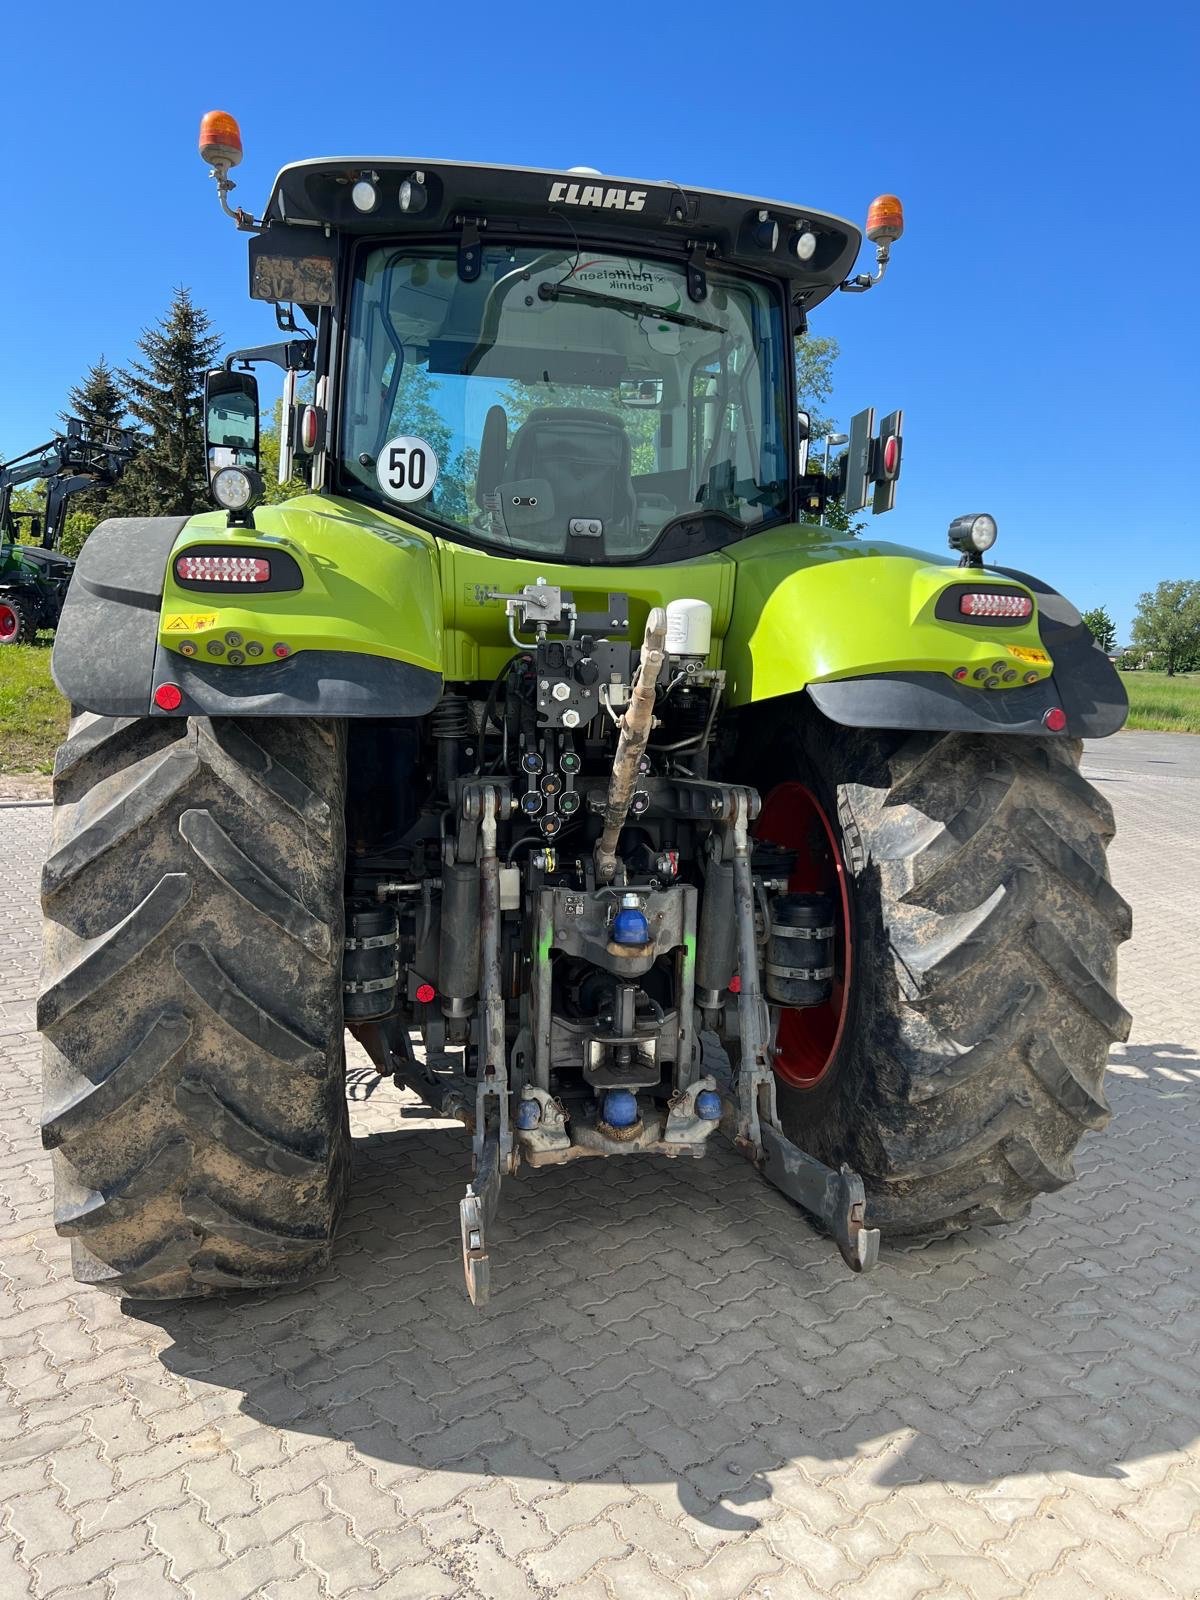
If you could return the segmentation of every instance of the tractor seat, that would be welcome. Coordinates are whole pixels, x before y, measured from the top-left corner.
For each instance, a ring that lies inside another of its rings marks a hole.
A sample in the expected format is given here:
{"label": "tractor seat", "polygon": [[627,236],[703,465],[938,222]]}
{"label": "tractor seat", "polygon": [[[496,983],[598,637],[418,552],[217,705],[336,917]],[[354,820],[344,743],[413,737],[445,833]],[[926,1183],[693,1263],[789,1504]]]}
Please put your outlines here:
{"label": "tractor seat", "polygon": [[523,535],[544,531],[549,545],[563,549],[572,518],[601,521],[605,534],[630,533],[636,525],[637,503],[632,480],[629,438],[619,419],[598,410],[554,407],[537,408],[517,429],[502,459],[498,447],[503,413],[495,406],[486,421],[479,475],[482,490],[489,479],[499,491],[503,508],[508,513],[505,485],[541,484],[549,488],[536,510],[529,508],[519,518]]}

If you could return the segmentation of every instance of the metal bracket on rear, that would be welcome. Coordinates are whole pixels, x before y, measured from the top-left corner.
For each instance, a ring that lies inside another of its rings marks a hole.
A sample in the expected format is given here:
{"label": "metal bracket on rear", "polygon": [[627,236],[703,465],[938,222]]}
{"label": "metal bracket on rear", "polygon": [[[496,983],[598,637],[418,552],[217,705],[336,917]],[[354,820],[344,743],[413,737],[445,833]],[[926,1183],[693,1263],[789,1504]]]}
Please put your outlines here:
{"label": "metal bracket on rear", "polygon": [[480,1306],[488,1302],[490,1291],[490,1265],[488,1249],[488,1231],[498,1205],[501,1181],[499,1129],[493,1126],[483,1138],[481,1154],[477,1157],[475,1173],[460,1204],[460,1221],[464,1274],[468,1295],[473,1305]]}
{"label": "metal bracket on rear", "polygon": [[735,1142],[773,1184],[829,1228],[846,1263],[854,1271],[868,1271],[878,1263],[879,1230],[865,1227],[866,1200],[863,1180],[845,1164],[835,1171],[799,1148],[782,1132],[777,1111],[774,1074],[770,1062],[770,1020],[760,983],[753,882],[748,831],[753,798],[751,791],[735,789],[732,821],[734,878],[741,985],[739,1000],[740,1061],[737,1085],[737,1131]]}
{"label": "metal bracket on rear", "polygon": [[497,1208],[502,1174],[513,1169],[515,1155],[509,1121],[509,1085],[505,1044],[504,1007],[500,974],[500,901],[497,826],[500,798],[496,788],[489,783],[482,788],[480,827],[480,1029],[473,1152],[475,1173],[459,1206],[464,1274],[469,1297],[476,1307],[486,1304],[491,1290],[487,1231]]}
{"label": "metal bracket on rear", "polygon": [[862,1179],[845,1164],[835,1171],[799,1149],[775,1127],[763,1126],[761,1169],[769,1181],[827,1226],[848,1266],[855,1271],[869,1271],[878,1263],[880,1230],[865,1227],[865,1193]]}

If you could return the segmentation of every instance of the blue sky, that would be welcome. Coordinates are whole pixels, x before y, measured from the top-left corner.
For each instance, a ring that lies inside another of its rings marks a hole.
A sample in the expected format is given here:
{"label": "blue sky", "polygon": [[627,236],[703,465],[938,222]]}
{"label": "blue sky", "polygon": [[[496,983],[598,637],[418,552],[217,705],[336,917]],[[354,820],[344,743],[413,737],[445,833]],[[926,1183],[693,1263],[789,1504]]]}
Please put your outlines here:
{"label": "blue sky", "polygon": [[[194,146],[200,113],[217,105],[240,117],[246,148],[236,199],[261,208],[276,168],[293,158],[344,153],[442,156],[606,171],[760,193],[861,218],[876,192],[900,193],[908,222],[885,284],[865,296],[836,296],[813,320],[842,343],[835,408],[842,421],[863,405],[905,409],[905,462],[896,510],[875,528],[893,539],[941,550],[951,516],[986,509],[1000,522],[999,560],[1041,574],[1084,606],[1107,603],[1124,638],[1138,593],[1166,577],[1200,576],[1196,505],[1197,235],[1195,110],[1200,24],[1192,7],[1067,3],[927,3],[814,10],[792,4],[508,7],[484,4],[172,8],[115,2],[97,27],[95,10],[68,0],[54,18],[25,6],[9,19],[3,121],[6,240],[0,252],[0,458],[45,438],[70,386],[99,353],[120,364],[178,283],[188,283],[230,345],[272,337],[271,310],[247,300],[245,242],[223,216]],[[87,44],[47,59],[48,35],[79,26]]]}

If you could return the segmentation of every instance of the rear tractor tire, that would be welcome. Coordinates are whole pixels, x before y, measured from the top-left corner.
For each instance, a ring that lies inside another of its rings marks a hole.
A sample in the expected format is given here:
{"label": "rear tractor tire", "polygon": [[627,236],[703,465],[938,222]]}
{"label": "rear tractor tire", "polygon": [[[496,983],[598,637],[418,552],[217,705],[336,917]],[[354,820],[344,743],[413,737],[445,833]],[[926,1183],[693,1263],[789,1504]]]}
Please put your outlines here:
{"label": "rear tractor tire", "polygon": [[[1110,1117],[1102,1086],[1110,1043],[1127,1037],[1131,1019],[1115,996],[1116,951],[1131,932],[1130,908],[1109,882],[1105,849],[1115,830],[1110,806],[1080,775],[1078,742],[952,734],[897,735],[837,727],[794,703],[788,717],[755,735],[763,810],[757,833],[802,851],[792,888],[827,890],[840,913],[834,1011],[823,1020],[792,1012],[785,1050],[776,1060],[778,1106],[783,1129],[794,1142],[827,1163],[849,1162],[865,1179],[868,1222],[890,1236],[916,1235],[1008,1221],[1024,1215],[1035,1197],[1073,1180],[1072,1154],[1085,1131],[1102,1127]],[[804,827],[788,824],[800,801]]]}
{"label": "rear tractor tire", "polygon": [[57,1231],[71,1239],[75,1277],[136,1299],[169,1299],[290,1282],[326,1265],[348,1176],[341,981],[345,785],[343,724],[304,719],[270,721],[127,719],[80,715],[56,758],[52,842],[42,881],[45,928],[44,983],[37,1010],[45,1044],[43,1143],[54,1152]]}

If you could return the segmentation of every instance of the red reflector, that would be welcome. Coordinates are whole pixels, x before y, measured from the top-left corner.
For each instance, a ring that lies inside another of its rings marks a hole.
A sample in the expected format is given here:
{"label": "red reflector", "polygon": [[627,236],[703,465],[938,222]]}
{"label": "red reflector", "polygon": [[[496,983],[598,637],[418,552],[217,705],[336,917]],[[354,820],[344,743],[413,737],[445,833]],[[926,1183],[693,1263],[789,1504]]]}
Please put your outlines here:
{"label": "red reflector", "polygon": [[736,995],[741,993],[741,980],[739,975],[735,975],[730,981],[729,988],[729,993]]}
{"label": "red reflector", "polygon": [[170,683],[165,683],[158,686],[154,692],[154,702],[161,709],[165,711],[175,711],[182,703],[182,693],[177,685]]}
{"label": "red reflector", "polygon": [[426,983],[421,983],[416,990],[416,997],[417,1001],[423,1004],[427,1004],[433,1001],[436,997],[436,991],[433,985]]}
{"label": "red reflector", "polygon": [[900,440],[896,435],[889,435],[883,446],[883,472],[886,479],[892,479],[896,477],[899,468]]}
{"label": "red reflector", "polygon": [[1028,596],[1017,594],[975,593],[971,592],[960,595],[959,606],[960,614],[979,617],[1025,618],[1032,614],[1033,602]]}
{"label": "red reflector", "polygon": [[270,580],[271,570],[269,559],[242,555],[183,554],[175,560],[175,573],[181,580],[243,584],[262,583]]}
{"label": "red reflector", "polygon": [[280,642],[273,645],[272,650],[274,655],[278,658],[286,658],[290,653],[290,646],[285,643]]}
{"label": "red reflector", "polygon": [[1058,707],[1052,707],[1045,712],[1042,719],[1045,727],[1052,732],[1059,732],[1066,728],[1068,718],[1065,711]]}
{"label": "red reflector", "polygon": [[968,677],[968,669],[965,667],[959,667],[954,670],[952,675],[955,680],[962,681]]}
{"label": "red reflector", "polygon": [[301,418],[301,442],[303,450],[310,455],[315,450],[318,430],[318,417],[315,407],[309,406],[304,409]]}

